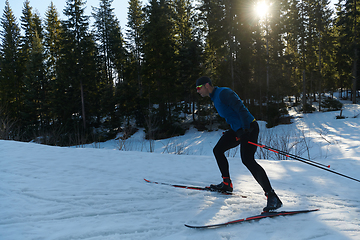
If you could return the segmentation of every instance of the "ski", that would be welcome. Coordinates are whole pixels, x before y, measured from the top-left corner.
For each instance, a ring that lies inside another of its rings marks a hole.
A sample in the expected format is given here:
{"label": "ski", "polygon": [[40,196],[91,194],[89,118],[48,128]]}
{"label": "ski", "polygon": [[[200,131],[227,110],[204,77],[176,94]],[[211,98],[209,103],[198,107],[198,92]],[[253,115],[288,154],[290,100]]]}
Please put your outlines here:
{"label": "ski", "polygon": [[144,178],[145,181],[149,183],[152,183],[157,184],[170,186],[178,188],[188,189],[193,190],[207,191],[220,193],[226,195],[232,195],[239,196],[243,198],[247,198],[247,196],[237,194],[237,193],[230,192],[216,191],[210,189],[210,187],[203,187],[193,186],[179,185],[167,183],[161,182],[151,181],[147,179]]}
{"label": "ski", "polygon": [[215,228],[225,226],[232,224],[247,222],[255,220],[259,220],[265,218],[280,216],[295,215],[295,214],[313,212],[313,211],[317,211],[320,209],[312,209],[310,210],[305,210],[291,211],[271,212],[264,212],[259,215],[253,216],[247,218],[235,220],[223,223],[207,225],[200,226],[196,226],[185,224],[185,226],[191,228],[200,229]]}

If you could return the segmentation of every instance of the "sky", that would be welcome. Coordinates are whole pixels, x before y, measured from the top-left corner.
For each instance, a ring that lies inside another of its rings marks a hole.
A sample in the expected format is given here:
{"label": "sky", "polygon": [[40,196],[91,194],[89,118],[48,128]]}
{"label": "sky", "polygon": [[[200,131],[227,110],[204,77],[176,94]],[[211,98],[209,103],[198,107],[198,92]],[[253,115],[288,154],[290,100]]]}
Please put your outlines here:
{"label": "sky", "polygon": [[[120,22],[121,28],[124,30],[127,22],[128,0],[114,0],[112,4],[115,14]],[[41,17],[44,18],[45,14],[51,2],[51,0],[30,0],[30,6],[33,7],[33,10],[37,10]],[[25,0],[10,0],[9,2],[12,9],[18,21],[18,23],[22,14],[22,10],[24,5]],[[60,15],[60,19],[65,19],[63,13],[66,4],[66,0],[52,0],[57,9]],[[85,15],[91,15],[92,10],[92,6],[98,8],[100,0],[87,0],[86,2]],[[5,4],[5,0],[0,0],[1,17],[3,14]]]}

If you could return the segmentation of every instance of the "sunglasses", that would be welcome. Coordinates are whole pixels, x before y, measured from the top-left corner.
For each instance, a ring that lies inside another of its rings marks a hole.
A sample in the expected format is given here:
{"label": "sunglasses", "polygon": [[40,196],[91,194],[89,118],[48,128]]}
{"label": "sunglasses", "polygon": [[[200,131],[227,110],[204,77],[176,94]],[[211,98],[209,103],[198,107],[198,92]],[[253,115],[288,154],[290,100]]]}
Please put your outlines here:
{"label": "sunglasses", "polygon": [[198,85],[200,86],[196,86],[196,90],[200,90],[203,85]]}

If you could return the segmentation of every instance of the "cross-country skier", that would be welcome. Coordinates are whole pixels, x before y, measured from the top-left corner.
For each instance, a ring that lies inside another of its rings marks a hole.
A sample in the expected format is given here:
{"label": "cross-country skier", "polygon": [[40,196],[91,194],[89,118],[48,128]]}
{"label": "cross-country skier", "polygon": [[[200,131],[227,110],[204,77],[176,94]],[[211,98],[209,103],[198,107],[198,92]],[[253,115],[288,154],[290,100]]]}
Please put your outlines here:
{"label": "cross-country skier", "polygon": [[226,122],[230,125],[231,129],[225,132],[219,140],[213,149],[214,154],[223,179],[221,183],[217,185],[210,185],[210,189],[217,191],[224,191],[233,192],[233,186],[230,177],[228,161],[224,153],[228,150],[241,144],[240,149],[241,158],[243,163],[249,170],[253,176],[263,189],[267,198],[267,206],[262,210],[267,211],[271,211],[281,207],[282,203],[272,187],[266,173],[262,167],[256,162],[254,157],[257,147],[247,142],[250,141],[257,144],[257,142],[259,131],[259,126],[256,120],[244,105],[242,101],[234,91],[226,87],[214,87],[209,77],[203,76],[196,80],[196,88],[198,93],[203,97],[209,96],[213,102],[216,109],[221,117],[225,118]]}

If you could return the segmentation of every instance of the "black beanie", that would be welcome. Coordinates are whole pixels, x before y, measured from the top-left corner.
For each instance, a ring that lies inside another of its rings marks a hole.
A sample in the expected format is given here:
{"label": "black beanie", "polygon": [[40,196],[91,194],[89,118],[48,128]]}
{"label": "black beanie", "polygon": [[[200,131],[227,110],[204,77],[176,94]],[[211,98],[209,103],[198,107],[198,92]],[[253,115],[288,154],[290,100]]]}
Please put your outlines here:
{"label": "black beanie", "polygon": [[203,84],[209,83],[212,87],[212,84],[210,78],[205,76],[204,76],[200,77],[200,78],[196,80],[196,86],[205,85]]}

